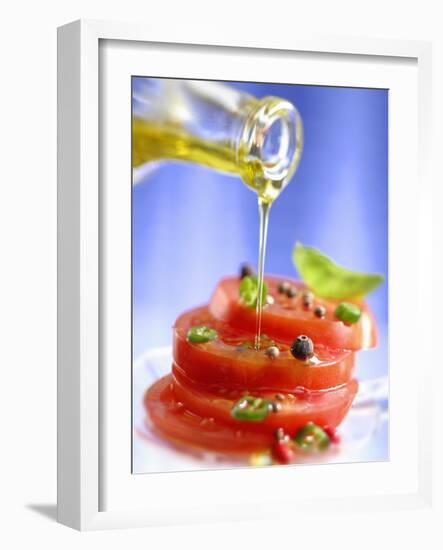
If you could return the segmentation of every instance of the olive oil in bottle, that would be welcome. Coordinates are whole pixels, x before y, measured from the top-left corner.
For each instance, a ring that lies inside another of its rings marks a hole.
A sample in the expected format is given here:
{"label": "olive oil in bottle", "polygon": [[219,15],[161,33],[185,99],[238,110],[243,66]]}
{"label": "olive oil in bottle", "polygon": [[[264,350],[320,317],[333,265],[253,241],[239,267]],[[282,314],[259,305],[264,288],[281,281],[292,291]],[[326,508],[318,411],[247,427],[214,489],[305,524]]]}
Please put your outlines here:
{"label": "olive oil in bottle", "polygon": [[219,82],[166,79],[134,78],[133,85],[132,151],[133,179],[135,184],[144,165],[148,162],[170,159],[196,163],[240,177],[246,185],[257,193],[260,218],[258,277],[256,348],[260,342],[263,283],[267,229],[271,205],[285,187],[296,169],[301,155],[303,135],[302,122],[297,110],[289,101],[275,97],[258,99]]}

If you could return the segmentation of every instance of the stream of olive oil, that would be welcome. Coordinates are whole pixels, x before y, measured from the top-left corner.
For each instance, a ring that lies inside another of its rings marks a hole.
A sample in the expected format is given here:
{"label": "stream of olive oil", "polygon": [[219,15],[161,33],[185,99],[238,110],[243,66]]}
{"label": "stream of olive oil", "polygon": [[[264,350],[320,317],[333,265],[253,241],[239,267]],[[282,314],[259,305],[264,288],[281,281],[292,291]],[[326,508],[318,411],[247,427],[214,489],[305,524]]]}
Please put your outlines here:
{"label": "stream of olive oil", "polygon": [[255,349],[260,349],[261,337],[261,325],[263,306],[264,271],[267,237],[267,233],[270,208],[272,203],[263,202],[259,197],[258,203],[259,209],[259,244],[258,267],[257,275],[258,289],[258,295],[256,309],[256,324]]}
{"label": "stream of olive oil", "polygon": [[147,162],[165,159],[181,160],[201,164],[221,171],[239,175],[247,186],[251,187],[258,194],[259,216],[260,220],[257,280],[258,286],[258,296],[256,310],[256,330],[255,345],[256,349],[260,349],[261,322],[263,305],[264,270],[269,213],[272,203],[281,191],[284,181],[272,181],[264,177],[263,166],[259,160],[253,161],[241,152],[236,156],[229,143],[204,141],[189,134],[182,129],[173,125],[161,125],[150,122],[134,116],[132,126],[132,163],[135,168]]}

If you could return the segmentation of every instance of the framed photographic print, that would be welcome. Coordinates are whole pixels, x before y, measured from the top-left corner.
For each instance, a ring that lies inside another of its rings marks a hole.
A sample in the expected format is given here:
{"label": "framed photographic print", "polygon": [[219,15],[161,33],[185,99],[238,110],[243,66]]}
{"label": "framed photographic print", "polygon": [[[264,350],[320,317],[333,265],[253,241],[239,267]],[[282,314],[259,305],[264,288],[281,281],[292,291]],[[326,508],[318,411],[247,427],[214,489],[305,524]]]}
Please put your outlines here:
{"label": "framed photographic print", "polygon": [[420,266],[430,263],[432,252],[428,218],[431,193],[427,153],[430,142],[430,45],[421,42],[312,38],[224,41],[161,36],[138,25],[82,21],[59,28],[59,197],[58,509],[60,522],[81,529],[251,518],[285,513],[271,504],[285,503],[301,512],[324,507],[372,509],[431,506],[430,399],[432,344],[418,344],[423,378],[414,377],[417,359],[410,346],[423,331],[423,304],[432,300],[432,291]]}

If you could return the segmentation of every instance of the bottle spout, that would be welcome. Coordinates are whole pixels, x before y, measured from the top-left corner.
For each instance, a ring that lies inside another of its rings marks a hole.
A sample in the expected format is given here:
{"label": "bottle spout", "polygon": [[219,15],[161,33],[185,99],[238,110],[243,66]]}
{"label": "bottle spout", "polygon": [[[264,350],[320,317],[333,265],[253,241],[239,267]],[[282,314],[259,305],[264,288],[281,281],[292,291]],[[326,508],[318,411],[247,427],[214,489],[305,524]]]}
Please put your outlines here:
{"label": "bottle spout", "polygon": [[246,119],[239,147],[239,164],[246,167],[243,176],[244,182],[258,192],[260,198],[266,202],[272,202],[288,184],[298,165],[301,155],[303,143],[303,129],[301,117],[292,103],[279,98],[264,97]]}

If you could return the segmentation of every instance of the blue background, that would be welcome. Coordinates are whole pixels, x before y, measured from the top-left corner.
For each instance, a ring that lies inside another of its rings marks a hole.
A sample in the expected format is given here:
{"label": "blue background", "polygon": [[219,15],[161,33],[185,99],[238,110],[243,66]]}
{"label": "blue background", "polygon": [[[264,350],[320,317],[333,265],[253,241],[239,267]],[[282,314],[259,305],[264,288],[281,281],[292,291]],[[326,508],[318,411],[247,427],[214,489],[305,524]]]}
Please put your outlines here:
{"label": "blue background", "polygon": [[[368,297],[379,326],[380,343],[377,349],[359,354],[357,373],[360,379],[387,375],[388,173],[388,90],[276,84],[228,83],[258,97],[273,95],[288,99],[297,106],[304,122],[305,142],[300,165],[291,182],[272,207],[269,228],[266,271],[289,276],[297,275],[291,260],[291,251],[296,240],[317,247],[347,268],[385,274],[385,283]],[[237,273],[240,262],[249,261],[256,265],[258,242],[258,215],[256,195],[238,179],[192,164],[167,162],[133,189],[133,350],[135,358],[147,348],[170,345],[171,327],[176,316],[184,310],[207,302],[219,278],[229,273]]]}

